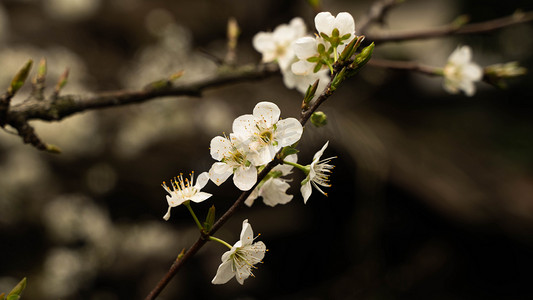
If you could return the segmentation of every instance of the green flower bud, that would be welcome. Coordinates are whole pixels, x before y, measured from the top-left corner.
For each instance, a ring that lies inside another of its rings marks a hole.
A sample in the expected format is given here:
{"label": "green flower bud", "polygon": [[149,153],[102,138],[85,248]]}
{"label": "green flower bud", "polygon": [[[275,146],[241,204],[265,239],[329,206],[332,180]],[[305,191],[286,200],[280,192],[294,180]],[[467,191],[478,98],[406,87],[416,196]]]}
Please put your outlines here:
{"label": "green flower bud", "polygon": [[324,112],[320,111],[317,111],[312,114],[310,118],[311,123],[317,127],[321,127],[326,125],[327,123],[327,116]]}

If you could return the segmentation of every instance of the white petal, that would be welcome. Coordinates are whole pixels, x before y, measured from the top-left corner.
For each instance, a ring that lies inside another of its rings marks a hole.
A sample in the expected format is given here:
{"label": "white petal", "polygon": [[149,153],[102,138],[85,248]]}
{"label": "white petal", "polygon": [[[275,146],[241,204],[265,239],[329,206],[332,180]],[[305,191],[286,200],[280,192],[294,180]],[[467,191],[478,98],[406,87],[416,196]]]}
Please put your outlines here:
{"label": "white petal", "polygon": [[462,65],[467,63],[470,62],[472,55],[472,51],[470,47],[468,46],[461,46],[455,49],[450,56],[448,60],[450,62],[457,65]]}
{"label": "white petal", "polygon": [[469,80],[474,81],[478,81],[482,79],[483,75],[483,71],[481,67],[474,63],[470,63],[464,66],[463,67],[462,72],[463,77]]}
{"label": "white petal", "polygon": [[212,196],[212,194],[204,192],[198,192],[188,200],[195,202],[195,203],[199,203],[203,201],[204,201]]}
{"label": "white petal", "polygon": [[249,224],[247,219],[245,219],[242,224],[242,228],[240,236],[240,241],[242,244],[240,245],[250,245],[253,241],[253,231],[251,225]]}
{"label": "white petal", "polygon": [[245,247],[247,256],[253,260],[251,261],[258,262],[259,262],[264,258],[266,250],[266,245],[261,241],[257,242],[252,245],[248,246]]}
{"label": "white petal", "polygon": [[235,186],[241,190],[242,191],[246,191],[252,188],[255,183],[256,183],[257,179],[257,171],[254,165],[247,167],[241,167],[236,169],[233,179]]}
{"label": "white petal", "polygon": [[292,45],[292,47],[295,55],[300,59],[304,60],[310,57],[314,56],[318,54],[317,45],[318,47],[317,42],[315,38],[309,37],[304,37],[297,39]]}
{"label": "white petal", "polygon": [[302,18],[298,17],[296,17],[292,19],[289,24],[290,26],[293,30],[295,34],[295,36],[293,37],[297,38],[301,37],[305,35],[307,30],[306,27],[306,26]]}
{"label": "white petal", "polygon": [[216,136],[211,140],[210,145],[210,153],[213,159],[218,160],[220,161],[223,157],[228,155],[231,150],[232,146],[230,141],[228,139],[221,136]]}
{"label": "white petal", "polygon": [[[228,282],[235,274],[232,269],[232,263],[234,263],[230,260],[226,260],[220,265],[219,266],[216,274],[212,281],[212,284],[223,284]],[[226,252],[227,253],[231,251]]]}
{"label": "white petal", "polygon": [[167,211],[167,212],[163,217],[164,220],[167,221],[169,220],[171,211],[171,208],[170,205]]}
{"label": "white petal", "polygon": [[202,172],[198,177],[196,181],[195,188],[199,190],[203,188],[207,184],[209,180],[209,176],[208,172]]}
{"label": "white petal", "polygon": [[304,203],[306,203],[310,196],[312,192],[311,183],[310,179],[307,183],[301,186],[301,193],[304,200]]}
{"label": "white petal", "polygon": [[291,65],[291,70],[294,74],[299,75],[304,75],[313,74],[313,71],[316,64],[309,62],[305,60],[299,60]]}
{"label": "white petal", "polygon": [[288,118],[286,119],[280,120],[277,124],[276,140],[279,147],[283,147],[291,145],[300,140],[303,132],[303,128],[301,124],[297,119],[293,118]]}
{"label": "white petal", "polygon": [[318,161],[323,154],[327,147],[328,147],[329,143],[329,141],[327,141],[321,149],[317,152],[315,154],[313,158],[313,162]]}
{"label": "white petal", "polygon": [[263,202],[267,205],[272,206],[272,207],[278,204],[285,204],[289,202],[293,197],[292,195],[287,195],[286,192],[290,186],[285,180],[277,178],[272,178],[263,184],[261,188],[260,194],[263,198]]}
{"label": "white petal", "polygon": [[250,159],[253,163],[253,165],[258,166],[262,166],[268,163],[273,160],[277,151],[273,146],[269,145],[263,145],[263,146],[256,150],[250,155]]}
{"label": "white petal", "polygon": [[215,163],[214,163],[209,171],[209,177],[213,183],[214,183],[219,186],[223,183],[233,174],[233,170],[226,163],[219,162]]}
{"label": "white petal", "polygon": [[259,52],[264,54],[266,52],[274,52],[276,47],[271,33],[263,32],[259,32],[254,36],[252,41],[253,45],[254,48]]}
{"label": "white petal", "polygon": [[248,206],[251,207],[256,199],[259,197],[259,193],[257,188],[255,188],[245,201],[244,203]]}
{"label": "white petal", "polygon": [[263,101],[258,103],[253,110],[253,115],[256,121],[261,120],[266,122],[266,127],[270,127],[278,121],[280,116],[281,112],[279,108],[276,104],[267,101]]}
{"label": "white petal", "polygon": [[315,22],[315,26],[318,32],[327,34],[328,36],[332,34],[335,19],[330,12],[322,12],[318,14],[317,14],[314,20]]}
{"label": "white petal", "polygon": [[170,195],[166,195],[167,202],[170,207],[175,207],[183,203],[185,200],[180,198],[177,193],[174,192]]}
{"label": "white petal", "polygon": [[246,114],[248,115],[242,115],[235,119],[232,126],[232,130],[234,134],[239,140],[243,141],[247,139],[251,136],[252,136],[255,131],[255,125],[254,116],[250,114]]}
{"label": "white petal", "polygon": [[342,36],[348,33],[352,34],[353,37],[355,30],[355,26],[354,19],[351,14],[350,14],[346,12],[341,12],[336,16],[335,20],[334,25],[339,31],[339,35]]}

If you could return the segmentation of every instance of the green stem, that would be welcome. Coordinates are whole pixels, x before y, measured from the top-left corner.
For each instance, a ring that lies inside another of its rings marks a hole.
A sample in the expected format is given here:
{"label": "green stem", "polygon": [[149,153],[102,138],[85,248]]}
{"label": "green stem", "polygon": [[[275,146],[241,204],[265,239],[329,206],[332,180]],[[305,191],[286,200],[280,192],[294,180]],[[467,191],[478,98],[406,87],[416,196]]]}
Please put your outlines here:
{"label": "green stem", "polygon": [[200,230],[201,232],[204,229],[194,212],[190,204],[190,200],[183,202],[183,205],[185,205],[191,214],[195,222]]}
{"label": "green stem", "polygon": [[338,58],[337,47],[333,47],[334,57],[334,62],[337,62],[338,60]]}
{"label": "green stem", "polygon": [[307,166],[303,166],[297,163],[295,163],[287,161],[283,161],[284,164],[287,164],[297,168],[304,172],[306,174],[308,174],[310,169],[311,168]]}
{"label": "green stem", "polygon": [[215,241],[220,243],[224,245],[230,249],[232,249],[232,246],[226,242],[220,239],[213,236],[209,236],[209,240]]}

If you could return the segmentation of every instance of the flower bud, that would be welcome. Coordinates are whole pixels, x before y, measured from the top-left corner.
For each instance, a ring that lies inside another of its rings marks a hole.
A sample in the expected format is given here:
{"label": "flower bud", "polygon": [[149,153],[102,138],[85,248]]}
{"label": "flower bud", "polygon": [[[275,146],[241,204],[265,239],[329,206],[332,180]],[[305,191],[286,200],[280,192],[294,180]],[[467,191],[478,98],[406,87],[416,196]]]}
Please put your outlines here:
{"label": "flower bud", "polygon": [[318,112],[315,112],[311,115],[310,120],[313,125],[317,127],[321,127],[326,125],[327,123],[327,116],[324,112],[320,111],[316,111]]}

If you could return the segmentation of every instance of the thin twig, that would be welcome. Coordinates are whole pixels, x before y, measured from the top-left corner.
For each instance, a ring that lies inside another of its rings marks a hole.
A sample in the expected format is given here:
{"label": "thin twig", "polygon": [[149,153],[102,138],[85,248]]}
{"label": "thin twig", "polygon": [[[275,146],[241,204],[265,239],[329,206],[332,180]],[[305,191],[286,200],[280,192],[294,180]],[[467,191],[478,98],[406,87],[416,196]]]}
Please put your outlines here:
{"label": "thin twig", "polygon": [[451,24],[441,27],[416,31],[398,32],[382,32],[374,33],[370,32],[366,34],[368,41],[373,41],[377,44],[380,43],[400,41],[423,39],[434,38],[451,35],[459,35],[479,33],[486,33],[514,25],[533,21],[533,11],[528,12],[517,12],[512,15],[505,17],[488,21],[458,26],[455,24]]}

